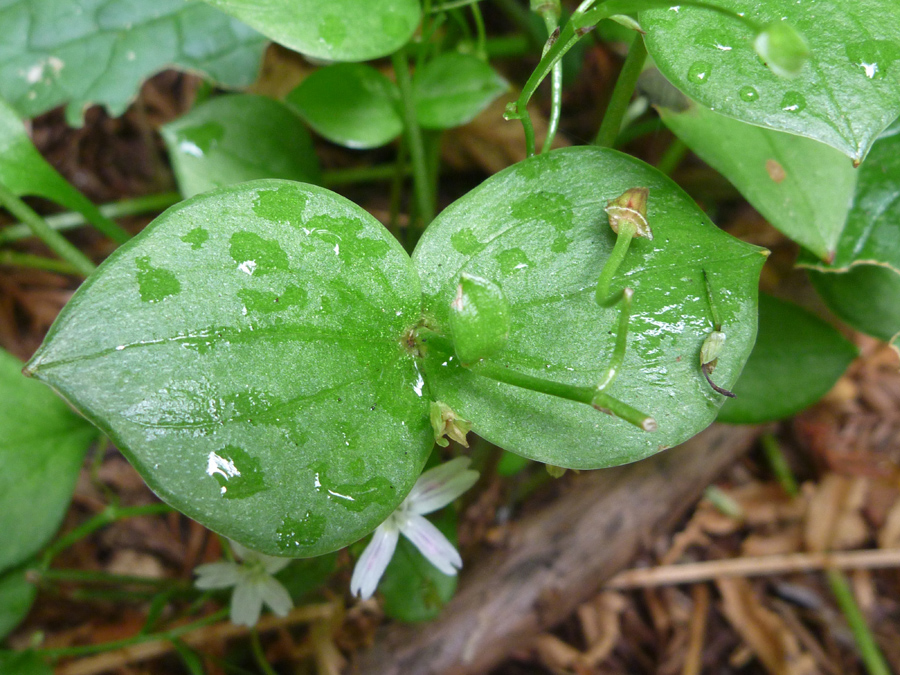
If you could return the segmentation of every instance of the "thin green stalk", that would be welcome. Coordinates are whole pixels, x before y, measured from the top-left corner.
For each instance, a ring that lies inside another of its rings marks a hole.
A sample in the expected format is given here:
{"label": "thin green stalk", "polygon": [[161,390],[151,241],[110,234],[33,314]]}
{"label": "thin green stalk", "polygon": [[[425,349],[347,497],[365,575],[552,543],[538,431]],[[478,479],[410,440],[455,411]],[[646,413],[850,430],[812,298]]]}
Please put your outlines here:
{"label": "thin green stalk", "polygon": [[851,629],[865,667],[869,675],[891,675],[891,671],[872,634],[854,598],[852,590],[845,576],[840,570],[832,568],[827,570],[827,577],[830,588]]}
{"label": "thin green stalk", "polygon": [[636,225],[626,221],[620,224],[615,245],[612,252],[604,265],[599,276],[595,294],[595,300],[602,307],[610,307],[619,301],[619,294],[610,296],[609,291],[614,276],[629,250],[630,244],[636,233]]}
{"label": "thin green stalk", "polygon": [[392,55],[392,60],[401,97],[401,115],[404,121],[404,126],[412,167],[414,190],[419,210],[419,216],[423,222],[422,230],[434,218],[434,203],[429,187],[429,177],[422,134],[417,121],[409,65],[405,50],[401,49]]}
{"label": "thin green stalk", "polygon": [[660,159],[657,165],[658,170],[666,175],[671,175],[684,159],[690,149],[679,139],[675,137]]}
{"label": "thin green stalk", "polygon": [[55,541],[46,548],[42,557],[41,568],[46,570],[54,558],[64,550],[96,531],[120,519],[168,513],[174,510],[163,502],[140,506],[128,507],[108,506],[105,510],[91,518]]}
{"label": "thin green stalk", "polygon": [[[177,192],[167,192],[105,204],[99,207],[99,211],[108,218],[117,218],[157,211],[161,211],[181,201],[183,197]],[[53,229],[59,231],[66,230],[82,226],[87,223],[84,215],[78,212],[65,212],[44,217],[44,221]],[[19,240],[32,236],[33,232],[26,223],[19,223],[0,230],[0,244]]]}
{"label": "thin green stalk", "polygon": [[63,569],[47,569],[36,573],[40,580],[84,583],[93,584],[132,585],[143,585],[170,588],[190,588],[190,584],[182,580],[177,579],[157,578],[116,574],[93,570]]}
{"label": "thin green stalk", "polygon": [[628,54],[621,70],[595,140],[594,144],[603,147],[613,147],[622,127],[622,123],[647,57],[647,52],[643,38],[640,34],[636,34],[630,46]]}
{"label": "thin green stalk", "polygon": [[119,244],[124,244],[132,237],[129,233],[108,217],[106,217],[98,207],[88,200],[84,207],[86,217],[97,230]]}
{"label": "thin green stalk", "polygon": [[662,132],[666,128],[663,122],[658,118],[653,118],[632,124],[623,129],[617,139],[614,147],[619,148],[636,139],[649,134]]}
{"label": "thin green stalk", "polygon": [[396,236],[399,231],[399,216],[403,194],[403,189],[405,177],[410,173],[406,161],[406,144],[405,139],[401,136],[398,146],[396,160],[392,170],[394,171],[391,182],[390,203],[389,230]]}
{"label": "thin green stalk", "polygon": [[229,609],[225,608],[196,621],[167,630],[155,633],[139,634],[128,638],[97,644],[63,648],[35,650],[40,656],[51,659],[55,659],[86,656],[120,649],[142,643],[157,641],[170,641],[203,627],[223,620],[229,616]]}
{"label": "thin green stalk", "polygon": [[368,167],[364,167],[329,171],[323,172],[322,179],[325,186],[331,187],[357,183],[387,181],[391,180],[396,176],[397,168],[395,164],[387,164]]}
{"label": "thin green stalk", "polygon": [[477,45],[476,54],[481,58],[486,58],[485,50],[486,36],[486,32],[484,20],[480,8],[479,4],[471,4],[470,8],[476,28],[477,38]]}
{"label": "thin green stalk", "polygon": [[[546,136],[540,153],[545,154],[551,149],[553,141],[558,130],[561,116],[563,80],[563,61],[559,60],[554,66],[551,75],[551,105]],[[548,32],[548,36],[552,36],[558,29],[560,14],[560,8],[558,3],[542,4],[540,11]],[[544,55],[549,48],[549,42],[544,50]]]}
{"label": "thin green stalk", "polygon": [[78,273],[84,276],[88,276],[94,271],[95,267],[93,263],[73,245],[60,234],[54,230],[31,208],[4,185],[0,182],[0,203],[15,217],[29,226],[32,232],[37,236],[53,251],[72,266]]}
{"label": "thin green stalk", "polygon": [[277,675],[267,660],[263,651],[258,632],[254,627],[250,631],[250,637],[252,652],[257,663],[265,675]]}
{"label": "thin green stalk", "polygon": [[450,0],[450,1],[437,4],[430,9],[430,13],[437,13],[454,9],[460,8],[471,5],[476,5],[482,0]]}
{"label": "thin green stalk", "polygon": [[626,352],[628,331],[632,305],[633,289],[626,288],[614,295],[613,304],[619,302],[621,306],[614,350],[604,378],[597,387],[597,391],[602,391],[610,387],[616,378],[623,363]]}
{"label": "thin green stalk", "polygon": [[67,261],[8,250],[0,250],[0,265],[12,265],[44,270],[64,274],[79,276],[83,275],[77,268]]}
{"label": "thin green stalk", "polygon": [[761,441],[765,456],[770,468],[778,481],[787,494],[792,497],[797,497],[800,493],[798,484],[776,438],[771,434],[766,434],[762,436]]}

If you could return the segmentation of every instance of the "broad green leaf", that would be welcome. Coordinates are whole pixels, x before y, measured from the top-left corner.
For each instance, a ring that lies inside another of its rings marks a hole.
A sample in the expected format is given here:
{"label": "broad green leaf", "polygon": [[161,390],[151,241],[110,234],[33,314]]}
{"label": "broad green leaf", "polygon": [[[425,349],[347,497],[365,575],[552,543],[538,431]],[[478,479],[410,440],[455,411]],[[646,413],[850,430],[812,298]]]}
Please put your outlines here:
{"label": "broad green leaf", "polygon": [[751,350],[756,334],[756,288],[765,253],[720,231],[674,183],[646,164],[614,151],[580,146],[531,158],[497,174],[446,209],[425,232],[412,258],[422,279],[425,313],[436,332],[446,332],[450,305],[463,271],[496,282],[510,303],[511,328],[507,346],[490,361],[529,375],[578,386],[596,386],[605,374],[613,349],[620,310],[600,308],[593,299],[599,274],[616,241],[603,207],[630,187],[649,187],[648,218],[655,238],[633,240],[612,288],[632,287],[634,295],[625,363],[608,393],[656,418],[659,431],[647,433],[585,405],[502,384],[459,367],[450,350],[429,340],[425,369],[432,397],[448,404],[462,417],[472,421],[474,432],[493,443],[534,460],[570,468],[599,468],[638,460],[688,439],[713,421],[724,398],[709,387],[700,370],[699,350],[714,326],[703,275],[708,276],[727,341],[715,373],[715,383],[726,388],[734,384]]}
{"label": "broad green leaf", "polygon": [[88,221],[105,230],[108,222],[100,213],[97,207],[62,177],[41,155],[32,143],[18,114],[4,101],[0,99],[0,182],[18,196],[36,196],[45,198],[74,211],[82,213]]}
{"label": "broad green leaf", "polygon": [[900,331],[900,121],[891,126],[877,141],[865,163],[860,168],[857,188],[844,229],[831,264],[816,260],[808,254],[802,254],[799,264],[810,269],[811,280],[832,311],[856,329],[887,341],[894,340]]}
{"label": "broad green leaf", "polygon": [[895,343],[900,335],[900,275],[894,270],[876,265],[861,264],[850,268],[847,272],[838,273],[820,272],[813,269],[809,270],[809,276],[814,286],[829,308],[840,318],[855,329],[888,342]]}
{"label": "broad green leaf", "polygon": [[402,132],[403,123],[398,111],[399,94],[396,84],[369,65],[344,63],[328,66],[315,72],[308,77],[286,97],[286,103],[294,108],[303,119],[318,133],[332,142],[351,148],[363,149],[379,147],[390,142]]}
{"label": "broad green leaf", "polygon": [[0,672],[4,675],[52,675],[53,671],[35,652],[31,651],[18,652],[8,651],[0,651]]}
{"label": "broad green leaf", "polygon": [[236,88],[250,85],[256,77],[265,43],[264,38],[239,22],[196,0],[156,0],[144,2],[129,0],[6,0],[0,7],[0,25],[5,26],[0,41],[0,93],[22,116],[31,117],[65,103],[69,124],[80,125],[84,109],[91,104],[103,104],[113,116],[122,114],[136,94],[143,80],[157,72],[172,67],[201,72],[224,86]]}
{"label": "broad green leaf", "polygon": [[702,159],[725,176],[772,225],[823,259],[833,255],[843,228],[856,184],[857,174],[850,159],[830,146],[807,138],[748,124],[710,111],[692,103],[683,113],[661,107],[660,114],[666,125]]}
{"label": "broad green leaf", "polygon": [[262,178],[279,178],[314,183],[321,182],[321,173],[310,135],[300,120],[284,104],[262,96],[236,94],[213,98],[161,129],[168,148],[179,187],[184,196],[188,197],[220,187]]}
{"label": "broad green leaf", "polygon": [[[383,597],[383,609],[388,616],[401,621],[413,623],[428,621],[437,617],[444,605],[452,599],[457,585],[457,576],[446,575],[433,566],[409,540],[401,536],[394,554],[377,589]],[[435,525],[455,546],[457,542],[455,512],[451,509],[444,509],[439,516],[433,519]]]}
{"label": "broad green leaf", "polygon": [[783,19],[795,27],[810,45],[810,59],[795,78],[779,77],[764,64],[753,49],[754,33],[750,28],[733,18],[704,9],[674,4],[671,8],[640,12],[640,23],[645,32],[648,51],[667,78],[691,98],[718,113],[756,125],[812,138],[833,146],[858,162],[863,160],[880,132],[900,113],[900,4],[893,0],[816,0],[812,3],[777,0],[714,0],[715,4],[739,13],[763,26]]}
{"label": "broad green leaf", "polygon": [[67,509],[86,450],[97,435],[97,431],[89,424],[72,412],[68,405],[38,383],[27,379],[21,373],[23,363],[0,349],[0,437],[0,463],[4,467],[0,477],[0,530],[3,534],[3,543],[0,547],[0,571],[17,565],[37,552],[55,533]]}
{"label": "broad green leaf", "polygon": [[413,83],[417,118],[422,127],[428,129],[448,129],[468,123],[508,89],[508,83],[486,63],[473,55],[456,53],[445,53],[427,63],[414,74]]}
{"label": "broad green leaf", "polygon": [[718,421],[731,423],[754,424],[787,418],[814,403],[827,393],[857,355],[856,348],[829,324],[794,304],[761,293],[759,300],[759,329],[755,347],[734,389],[736,397],[725,402],[718,416]]}
{"label": "broad green leaf", "polygon": [[338,549],[373,530],[393,511],[412,487],[434,443],[422,377],[408,348],[408,332],[420,319],[421,296],[416,272],[400,245],[372,216],[323,187],[266,179],[205,193],[170,208],[132,241],[116,251],[79,290],[61,314],[28,367],[110,435],[159,497],[208,527],[244,545],[271,555],[307,557]]}
{"label": "broad green leaf", "polygon": [[36,596],[36,587],[26,579],[26,573],[24,569],[8,572],[0,577],[0,641],[8,635],[24,620],[30,610]]}
{"label": "broad green leaf", "polygon": [[211,4],[247,23],[274,41],[308,56],[335,61],[365,61],[388,55],[405,45],[417,27],[420,19],[421,11],[419,0],[206,0]]}

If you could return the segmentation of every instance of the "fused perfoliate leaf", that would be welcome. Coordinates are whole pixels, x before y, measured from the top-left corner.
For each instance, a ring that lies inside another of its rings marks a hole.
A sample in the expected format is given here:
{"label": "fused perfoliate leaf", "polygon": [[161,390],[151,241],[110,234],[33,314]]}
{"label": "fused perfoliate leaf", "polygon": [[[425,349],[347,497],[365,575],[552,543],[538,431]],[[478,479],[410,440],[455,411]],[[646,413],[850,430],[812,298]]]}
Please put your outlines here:
{"label": "fused perfoliate leaf", "polygon": [[647,201],[649,193],[649,189],[645,187],[629,188],[617,198],[609,200],[605,209],[609,217],[609,224],[613,231],[618,235],[620,227],[623,223],[629,223],[634,226],[636,232],[633,236],[646,238],[652,241],[653,235],[647,219]]}
{"label": "fused perfoliate leaf", "polygon": [[754,47],[757,53],[774,73],[782,77],[791,78],[795,77],[799,74],[810,55],[809,49],[804,39],[791,24],[784,21],[774,21],[767,26],[758,34],[754,43]]}
{"label": "fused perfoliate leaf", "polygon": [[701,366],[707,367],[708,372],[713,372],[718,359],[724,347],[726,336],[722,331],[715,330],[708,335],[701,348],[700,357]]}
{"label": "fused perfoliate leaf", "polygon": [[458,284],[456,294],[450,306],[449,322],[455,350],[464,365],[493,355],[501,350],[509,337],[510,320],[508,303],[500,287],[489,280],[473,275],[463,273]]}
{"label": "fused perfoliate leaf", "polygon": [[430,421],[434,432],[435,442],[442,447],[446,447],[450,444],[445,436],[468,448],[466,435],[471,429],[472,425],[470,421],[461,418],[447,405],[439,401],[430,403]]}

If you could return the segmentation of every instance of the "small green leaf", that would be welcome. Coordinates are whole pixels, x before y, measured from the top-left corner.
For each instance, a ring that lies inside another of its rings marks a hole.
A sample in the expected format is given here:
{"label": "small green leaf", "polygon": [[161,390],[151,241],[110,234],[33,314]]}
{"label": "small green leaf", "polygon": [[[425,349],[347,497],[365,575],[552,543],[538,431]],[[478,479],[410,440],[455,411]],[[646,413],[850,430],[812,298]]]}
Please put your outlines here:
{"label": "small green leaf", "polygon": [[500,283],[510,305],[511,329],[506,347],[488,362],[566,385],[595,387],[606,374],[616,339],[620,310],[598,306],[593,297],[598,276],[616,241],[604,209],[609,200],[636,186],[649,187],[647,215],[655,239],[635,238],[611,284],[614,292],[626,285],[634,290],[625,361],[608,394],[656,418],[659,431],[649,433],[585,405],[493,381],[462,367],[430,339],[426,346],[425,373],[433,398],[443,401],[471,423],[475,432],[492,443],[537,461],[570,468],[596,468],[634,461],[686,440],[712,422],[723,399],[708,386],[699,366],[700,348],[714,326],[703,276],[705,271],[717,292],[717,311],[729,340],[716,369],[717,381],[726,387],[733,384],[751,350],[756,332],[756,291],[763,251],[734,239],[715,227],[688,197],[668,179],[644,163],[612,150],[578,147],[530,158],[496,175],[446,209],[425,232],[412,256],[423,284],[425,313],[434,331],[448,333],[449,311],[462,272]]}
{"label": "small green leaf", "polygon": [[660,108],[660,114],[665,124],[702,159],[725,176],[772,225],[823,259],[833,255],[843,228],[858,176],[850,159],[840,152],[822,143],[803,137],[748,124],[710,111],[693,103],[684,112],[676,112],[667,108]]}
{"label": "small green leaf", "polygon": [[827,393],[857,355],[857,349],[829,324],[796,305],[762,294],[759,299],[759,328],[756,344],[734,389],[736,397],[725,402],[718,416],[718,421],[742,424],[755,424],[787,418],[814,403]]}
{"label": "small green leaf", "polygon": [[32,651],[17,652],[9,651],[0,651],[0,672],[4,675],[54,675],[51,667],[44,662],[36,652]]}
{"label": "small green leaf", "polygon": [[0,24],[6,28],[0,37],[0,93],[25,117],[34,116],[62,104],[67,104],[66,115],[70,124],[81,125],[84,108],[96,103],[104,105],[113,117],[122,114],[135,96],[143,80],[161,70],[174,67],[201,72],[224,86],[236,88],[248,86],[256,77],[266,41],[263,37],[239,22],[195,0],[156,0],[152,2],[77,0],[11,0],[0,6]]}
{"label": "small green leaf", "polygon": [[900,332],[900,238],[897,233],[900,222],[900,122],[892,125],[877,141],[865,163],[860,167],[858,183],[846,223],[830,265],[805,253],[801,255],[798,265],[808,268],[811,280],[832,311],[854,328],[886,341],[893,341]]}
{"label": "small green leaf", "polygon": [[3,534],[3,544],[0,548],[0,571],[17,565],[36,553],[55,533],[68,506],[85,453],[98,434],[94,428],[71,411],[67,405],[39,383],[27,379],[21,374],[22,362],[0,349],[0,430],[0,463],[4,467],[0,477],[0,530]]}
{"label": "small green leaf", "polygon": [[415,482],[433,444],[423,380],[408,346],[408,333],[420,320],[421,296],[416,271],[398,242],[368,213],[327,189],[268,179],[203,193],[170,209],[108,259],[68,303],[28,367],[36,377],[46,381],[112,437],[157,495],[205,525],[244,545],[271,555],[307,557],[335,550],[371,532],[400,504]]}
{"label": "small green leaf", "polygon": [[770,70],[756,52],[754,30],[733,17],[686,5],[643,11],[639,16],[649,54],[669,81],[695,101],[721,114],[766,128],[796,134],[827,143],[857,161],[862,161],[881,131],[900,114],[900,4],[894,0],[816,0],[814,6],[782,0],[715,0],[716,5],[741,14],[755,23],[768,26],[768,52],[771,57],[776,42],[783,44],[777,55],[786,70],[795,71],[800,59],[795,36],[788,39],[793,57],[784,50],[785,29],[774,32],[773,25],[782,22],[792,25],[808,42],[810,57],[794,79],[787,79]]}
{"label": "small green leaf", "polygon": [[[15,111],[4,101],[0,99],[0,146],[3,150],[0,154],[0,182],[18,196],[35,196],[45,198],[74,211],[80,212],[86,219],[99,227],[103,232],[107,230],[108,222],[100,213],[96,206],[62,177],[40,154],[31,141],[22,122]],[[117,237],[122,244],[127,237]]]}
{"label": "small green leaf", "polygon": [[211,4],[247,23],[274,41],[308,56],[335,61],[367,61],[388,55],[400,48],[409,40],[419,23],[421,12],[419,0],[206,0]]}
{"label": "small green leaf", "polygon": [[501,288],[497,284],[474,275],[463,273],[460,277],[456,293],[450,306],[449,317],[449,327],[457,356],[467,365],[491,356],[502,350],[509,336],[510,325],[509,306]]}
{"label": "small green leaf", "polygon": [[462,125],[471,121],[509,88],[508,83],[489,65],[472,54],[444,53],[416,71],[413,81],[417,119],[423,128],[436,130],[447,129]]}
{"label": "small green leaf", "polygon": [[284,104],[262,96],[237,94],[213,98],[161,129],[168,148],[180,190],[186,198],[219,187],[262,178],[279,178],[314,183],[321,182],[321,173],[310,135],[303,124]]}
{"label": "small green leaf", "polygon": [[[412,623],[428,621],[437,617],[444,605],[452,599],[457,586],[457,577],[445,575],[432,565],[428,561],[409,540],[401,536],[394,554],[377,588],[384,598],[383,609],[389,617],[402,621]],[[457,542],[456,529],[456,517],[452,507],[444,510],[432,523],[456,546]]]}
{"label": "small green leaf", "polygon": [[351,148],[362,149],[379,147],[390,142],[402,132],[403,123],[397,109],[399,95],[396,84],[369,65],[344,63],[332,65],[318,70],[308,77],[286,97],[286,103],[294,108],[303,119],[318,133],[332,142]]}
{"label": "small green leaf", "polygon": [[8,635],[24,620],[31,608],[36,596],[36,587],[26,579],[26,570],[20,569],[15,571],[10,571],[0,577],[0,641]]}

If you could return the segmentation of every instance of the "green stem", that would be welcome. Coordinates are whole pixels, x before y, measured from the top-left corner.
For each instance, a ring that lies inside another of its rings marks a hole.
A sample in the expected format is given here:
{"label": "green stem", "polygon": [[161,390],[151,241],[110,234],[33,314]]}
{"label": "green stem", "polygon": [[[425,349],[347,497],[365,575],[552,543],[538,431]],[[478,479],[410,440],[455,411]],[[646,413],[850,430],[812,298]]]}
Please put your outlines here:
{"label": "green stem", "polygon": [[690,149],[680,139],[675,138],[666,150],[660,159],[657,165],[658,170],[669,177],[684,159]]}
{"label": "green stem", "polygon": [[437,4],[430,9],[430,13],[437,13],[463,7],[470,5],[476,5],[482,0],[450,0],[450,1]]}
{"label": "green stem", "polygon": [[615,274],[627,254],[630,244],[636,233],[636,225],[627,221],[621,221],[613,250],[603,267],[599,276],[595,296],[596,302],[603,307],[612,307],[620,298],[618,294],[610,296],[609,289]]}
{"label": "green stem", "polygon": [[715,331],[721,331],[722,327],[722,323],[717,308],[717,304],[714,299],[713,292],[706,269],[703,269],[704,284],[706,288],[708,301],[713,322],[713,327]]}
{"label": "green stem", "polygon": [[94,270],[96,266],[73,245],[60,234],[54,230],[31,208],[4,185],[0,182],[0,203],[15,217],[29,226],[32,232],[37,236],[53,251],[72,266],[80,275],[89,276]]}
{"label": "green stem", "polygon": [[891,672],[853,596],[852,590],[846,578],[842,572],[833,568],[827,570],[827,578],[832,592],[851,629],[865,667],[870,675],[891,675]]}
{"label": "green stem", "polygon": [[595,140],[594,144],[603,147],[613,147],[621,129],[623,120],[647,57],[647,52],[643,38],[640,34],[636,34],[630,46],[628,54],[621,70]]}
{"label": "green stem", "polygon": [[403,119],[409,153],[412,165],[414,190],[419,210],[419,215],[423,222],[423,228],[433,219],[434,213],[433,199],[429,189],[429,177],[424,145],[420,128],[417,121],[409,65],[405,50],[401,49],[392,55],[392,60],[401,97],[401,115]]}
{"label": "green stem", "polygon": [[[167,192],[106,204],[99,207],[99,211],[108,218],[117,218],[164,210],[182,200],[181,194],[174,192]],[[51,228],[58,231],[71,229],[85,225],[87,221],[84,215],[78,212],[65,212],[46,216],[44,220]],[[0,244],[19,240],[32,236],[33,232],[27,224],[19,223],[0,230]]]}
{"label": "green stem", "polygon": [[37,650],[38,655],[51,659],[56,659],[86,656],[119,649],[142,643],[157,641],[170,641],[203,627],[223,620],[228,617],[229,610],[225,608],[196,621],[164,631],[153,633],[141,634],[119,640],[97,644],[63,648]]}
{"label": "green stem", "polygon": [[251,647],[256,661],[265,675],[277,675],[267,660],[263,651],[258,632],[254,627],[250,631]]}
{"label": "green stem", "polygon": [[8,250],[0,250],[0,265],[12,265],[44,270],[68,275],[81,276],[82,274],[77,268],[67,261]]}
{"label": "green stem", "polygon": [[607,370],[607,374],[597,387],[597,391],[603,391],[610,387],[616,378],[624,360],[627,344],[627,337],[631,312],[633,292],[632,288],[625,288],[611,298],[613,304],[621,302],[622,306],[619,316],[619,322],[613,354]]}
{"label": "green stem", "polygon": [[156,503],[142,506],[128,507],[108,506],[105,510],[91,518],[55,541],[45,549],[41,563],[41,568],[46,571],[53,559],[64,550],[96,531],[120,519],[173,512],[173,508],[163,503]]}
{"label": "green stem", "polygon": [[161,578],[154,578],[138,576],[114,574],[101,571],[70,569],[48,569],[36,572],[40,580],[97,584],[132,585],[146,585],[160,587],[172,587],[189,588],[190,584],[181,580]]}
{"label": "green stem", "polygon": [[[546,136],[541,150],[542,154],[549,152],[559,127],[561,115],[563,80],[563,61],[559,60],[554,66],[551,75],[551,107]],[[549,35],[553,35],[558,28],[560,13],[559,5],[545,5],[541,11]]]}
{"label": "green stem", "polygon": [[401,136],[398,146],[396,160],[393,166],[393,175],[391,180],[389,229],[396,237],[399,232],[399,215],[402,201],[404,181],[409,172],[406,162],[406,146],[405,139]]}
{"label": "green stem", "polygon": [[485,45],[486,43],[486,32],[484,20],[479,5],[476,3],[472,3],[470,8],[476,28],[477,36],[477,42],[476,55],[483,59],[486,59]]}
{"label": "green stem", "polygon": [[658,118],[653,118],[632,124],[623,129],[616,140],[615,147],[619,148],[642,136],[663,131],[666,128],[663,122]]}
{"label": "green stem", "polygon": [[[393,179],[397,172],[397,168],[396,164],[387,164],[375,166],[336,170],[323,172],[322,178],[324,186],[331,187],[349,184],[369,182],[389,181]],[[404,170],[408,173],[408,169]]]}
{"label": "green stem", "polygon": [[764,434],[761,440],[766,459],[773,473],[780,484],[787,494],[792,497],[798,496],[800,492],[797,482],[784,455],[776,438],[771,434]]}

